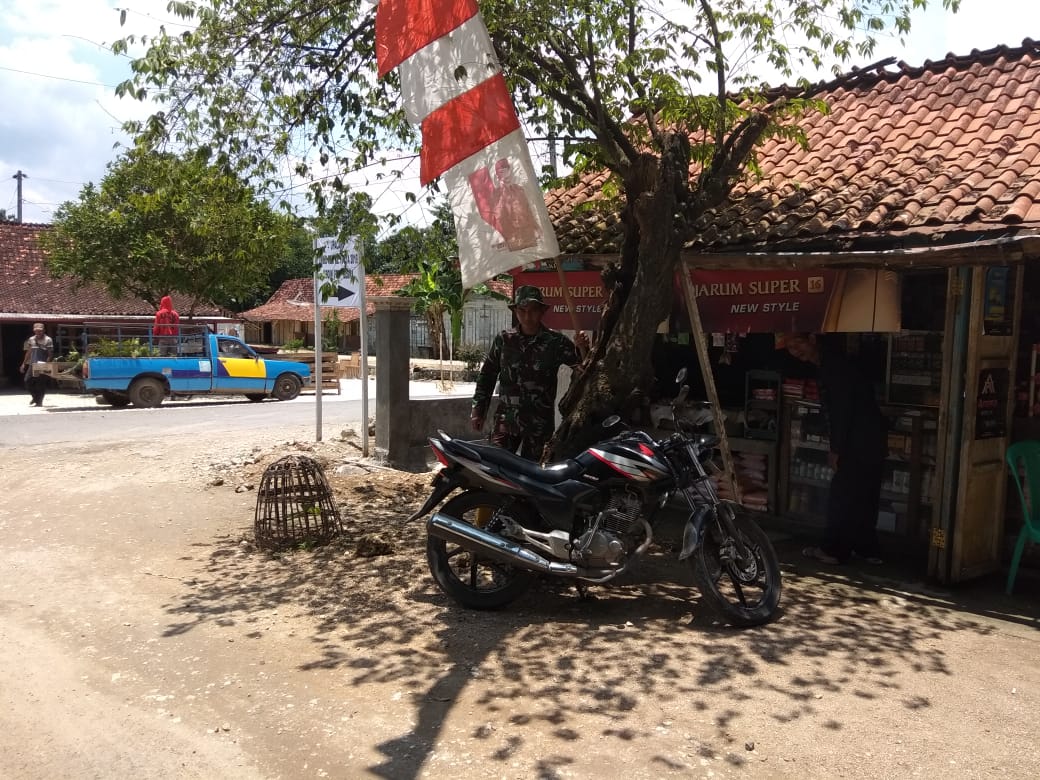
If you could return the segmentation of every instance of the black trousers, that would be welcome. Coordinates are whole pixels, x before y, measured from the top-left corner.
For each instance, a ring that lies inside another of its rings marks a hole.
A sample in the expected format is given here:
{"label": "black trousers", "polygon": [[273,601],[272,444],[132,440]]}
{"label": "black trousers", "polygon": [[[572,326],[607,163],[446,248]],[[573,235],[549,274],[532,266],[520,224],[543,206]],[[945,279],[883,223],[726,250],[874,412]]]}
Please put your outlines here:
{"label": "black trousers", "polygon": [[880,557],[881,552],[876,531],[883,467],[881,461],[863,463],[850,460],[846,462],[839,461],[839,467],[831,479],[827,508],[827,523],[821,548],[844,563],[854,552],[863,557]]}
{"label": "black trousers", "polygon": [[31,368],[25,373],[24,384],[26,389],[30,394],[33,402],[41,405],[47,388],[47,381],[46,377],[40,376],[31,376]]}

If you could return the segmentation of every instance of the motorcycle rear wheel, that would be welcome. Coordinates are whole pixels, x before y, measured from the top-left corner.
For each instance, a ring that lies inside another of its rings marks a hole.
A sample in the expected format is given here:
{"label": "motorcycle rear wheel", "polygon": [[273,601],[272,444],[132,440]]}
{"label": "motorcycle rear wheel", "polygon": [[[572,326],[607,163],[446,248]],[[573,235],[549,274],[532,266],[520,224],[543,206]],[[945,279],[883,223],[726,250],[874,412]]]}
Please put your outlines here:
{"label": "motorcycle rear wheel", "polygon": [[[530,587],[536,576],[534,572],[489,559],[443,539],[429,535],[427,545],[427,560],[433,578],[444,593],[463,606],[472,609],[488,610],[503,607],[516,599]],[[474,525],[482,524],[486,531],[501,533],[502,528],[501,514],[507,513],[522,525],[530,525],[530,520],[520,508],[503,496],[484,491],[474,490],[457,495],[446,503],[439,512]],[[478,510],[482,510],[478,520]]]}
{"label": "motorcycle rear wheel", "polygon": [[[781,574],[778,559],[768,536],[752,519],[743,515],[735,515],[730,507],[722,504],[718,511],[731,513],[733,523],[740,538],[739,542],[725,534],[725,524],[718,522],[709,523],[702,541],[690,559],[695,581],[705,602],[729,624],[740,627],[756,626],[769,622],[776,613],[781,593]],[[742,544],[751,551],[752,556],[743,567],[731,552]]]}

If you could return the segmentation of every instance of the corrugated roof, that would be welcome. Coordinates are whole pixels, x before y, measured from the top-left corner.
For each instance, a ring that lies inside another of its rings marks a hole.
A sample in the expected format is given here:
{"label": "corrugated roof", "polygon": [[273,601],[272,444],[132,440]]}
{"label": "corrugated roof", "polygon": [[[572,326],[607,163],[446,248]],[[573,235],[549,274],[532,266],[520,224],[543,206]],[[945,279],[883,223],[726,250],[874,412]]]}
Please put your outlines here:
{"label": "corrugated roof", "polygon": [[[993,234],[1040,229],[1040,46],[1027,38],[1019,48],[1000,47],[910,67],[904,63],[855,71],[832,83],[815,96],[830,104],[829,114],[814,112],[801,121],[810,145],[804,150],[793,141],[770,139],[759,151],[761,178],[749,174],[734,188],[730,201],[704,217],[698,225],[699,234],[688,248],[699,251],[717,251],[877,239],[935,238],[935,234]],[[547,201],[564,254],[616,253],[620,248],[621,224],[614,211],[594,208],[605,174],[586,177],[578,186],[548,193]]]}

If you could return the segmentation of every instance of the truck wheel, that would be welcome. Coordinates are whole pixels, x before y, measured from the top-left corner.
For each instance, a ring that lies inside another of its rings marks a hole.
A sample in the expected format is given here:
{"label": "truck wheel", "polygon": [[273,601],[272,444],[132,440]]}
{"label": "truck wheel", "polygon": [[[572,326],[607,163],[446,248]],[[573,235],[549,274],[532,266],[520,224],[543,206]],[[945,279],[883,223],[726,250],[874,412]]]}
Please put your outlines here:
{"label": "truck wheel", "polygon": [[134,381],[129,390],[129,399],[134,406],[140,408],[154,408],[161,405],[166,395],[164,384],[157,379],[149,377],[145,377]]}
{"label": "truck wheel", "polygon": [[251,402],[262,402],[266,398],[266,394],[258,393],[248,393],[245,397]]}
{"label": "truck wheel", "polygon": [[293,374],[283,374],[276,379],[272,394],[278,401],[287,401],[296,398],[299,394],[302,388],[301,380]]}
{"label": "truck wheel", "polygon": [[130,403],[130,399],[126,394],[109,391],[102,391],[101,397],[104,402],[118,408],[126,407]]}

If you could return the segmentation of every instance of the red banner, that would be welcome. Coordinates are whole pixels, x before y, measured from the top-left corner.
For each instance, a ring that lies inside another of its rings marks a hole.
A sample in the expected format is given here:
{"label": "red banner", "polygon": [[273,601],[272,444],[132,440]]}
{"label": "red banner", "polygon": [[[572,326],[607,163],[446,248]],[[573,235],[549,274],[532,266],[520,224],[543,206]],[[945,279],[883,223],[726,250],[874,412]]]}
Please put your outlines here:
{"label": "red banner", "polygon": [[887,332],[900,330],[899,280],[895,272],[866,270],[713,271],[690,269],[690,276],[705,331],[738,333],[757,332]]}
{"label": "red banner", "polygon": [[[603,285],[601,274],[597,271],[570,271],[565,274],[579,330],[598,330],[602,310],[607,300],[607,293]],[[572,330],[574,326],[568,307],[558,272],[524,272],[514,276],[514,290],[521,285],[532,285],[538,287],[542,292],[544,302],[548,307],[542,321],[548,327],[559,330]]]}

